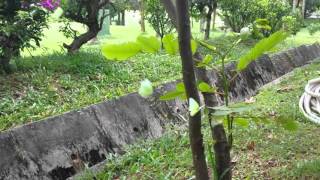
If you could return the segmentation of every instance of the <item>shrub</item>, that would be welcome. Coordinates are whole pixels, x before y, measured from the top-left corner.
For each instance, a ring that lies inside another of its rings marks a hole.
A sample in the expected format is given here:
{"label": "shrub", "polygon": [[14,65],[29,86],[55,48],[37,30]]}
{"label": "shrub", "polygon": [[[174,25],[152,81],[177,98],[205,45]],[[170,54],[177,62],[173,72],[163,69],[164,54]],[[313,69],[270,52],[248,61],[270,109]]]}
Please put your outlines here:
{"label": "shrub", "polygon": [[29,1],[23,1],[23,3],[19,0],[11,1],[13,0],[8,0],[0,4],[0,71],[2,68],[5,72],[10,73],[11,71],[10,65],[9,63],[12,58],[19,55],[21,50],[25,48],[34,48],[40,46],[40,43],[42,35],[42,31],[47,25],[47,16],[48,12],[39,4]]}
{"label": "shrub", "polygon": [[[254,26],[258,22],[254,22],[258,19],[265,19],[268,21],[268,25],[272,28],[267,32],[263,32],[264,36],[268,36],[273,33],[279,30],[283,27],[283,21],[281,21],[283,17],[291,15],[291,8],[290,4],[286,1],[278,0],[220,0],[220,6],[222,13],[223,19],[228,26],[235,32],[240,32],[241,29],[250,25]],[[295,22],[291,22],[290,26],[294,26],[296,31],[298,26],[295,25]],[[288,23],[288,19],[285,18],[286,23]],[[292,17],[296,17],[296,15],[292,15]],[[298,20],[298,18],[295,19]]]}

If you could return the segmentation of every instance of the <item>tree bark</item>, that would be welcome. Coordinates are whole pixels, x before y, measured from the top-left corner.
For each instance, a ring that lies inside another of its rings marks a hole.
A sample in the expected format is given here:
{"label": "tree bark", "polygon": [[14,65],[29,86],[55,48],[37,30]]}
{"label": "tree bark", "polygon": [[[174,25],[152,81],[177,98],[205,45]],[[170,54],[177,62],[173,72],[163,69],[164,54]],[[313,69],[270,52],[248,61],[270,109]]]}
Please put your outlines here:
{"label": "tree bark", "polygon": [[121,13],[121,25],[124,26],[125,26],[125,11],[124,9]]}
{"label": "tree bark", "polygon": [[218,176],[220,180],[231,180],[232,178],[232,170],[230,153],[230,149],[231,149],[229,144],[227,138],[224,128],[222,124],[218,124],[213,127],[213,135],[215,142],[214,146],[215,154],[216,168]]}
{"label": "tree bark", "polygon": [[[230,167],[231,167],[230,149],[228,142],[225,141],[226,137],[226,134],[222,125],[217,126],[219,127],[213,128],[212,126],[212,135],[214,140],[217,139],[219,140],[215,142],[219,142],[214,145],[214,149],[216,158],[216,162],[217,166],[216,169],[221,177],[226,170],[227,174],[221,178],[225,178],[222,180],[230,180],[231,178],[232,172]],[[176,22],[177,22],[177,13],[175,10],[175,4],[170,0],[161,0],[165,7],[167,12],[171,18],[174,23],[177,28],[178,26]],[[206,74],[206,69],[198,69],[197,72],[197,77],[201,82],[201,80],[210,84],[209,78]],[[206,105],[210,105],[210,107],[214,107],[218,104],[214,100],[214,98],[211,98],[212,94],[205,94],[204,98]],[[199,52],[197,52],[194,57],[199,60],[200,59],[202,59]],[[213,111],[210,112],[213,113]]]}
{"label": "tree bark", "polygon": [[146,32],[145,25],[145,13],[144,4],[144,0],[141,0],[140,3],[140,13],[141,17],[140,21],[141,29],[142,32]]}
{"label": "tree bark", "polygon": [[[196,83],[192,53],[191,48],[191,34],[189,12],[188,7],[188,1],[184,0],[177,0],[177,7],[178,29],[179,39],[180,53],[182,61],[183,75],[183,79],[185,86],[188,99],[193,98],[196,102],[200,103],[200,99],[197,88]],[[201,113],[199,112],[194,116],[189,118],[189,131],[191,150],[192,150],[193,162],[196,174],[196,179],[201,180],[208,180],[209,178],[207,165],[205,156],[204,152],[203,137],[201,130]]]}
{"label": "tree bark", "polygon": [[296,9],[298,5],[299,0],[293,0],[292,9],[293,12],[296,12]]}
{"label": "tree bark", "polygon": [[74,53],[78,51],[81,47],[89,41],[96,37],[100,30],[101,30],[98,24],[92,24],[94,25],[90,25],[88,31],[85,33],[75,38],[71,44],[70,45],[64,44],[63,45],[68,51],[70,53]]}
{"label": "tree bark", "polygon": [[2,68],[4,72],[8,74],[12,73],[12,70],[10,66],[10,62],[9,64],[11,58],[9,57],[0,57],[0,71]]}
{"label": "tree bark", "polygon": [[208,40],[210,38],[211,22],[213,10],[213,7],[209,7],[209,9],[206,15],[206,26],[205,31],[204,40]]}
{"label": "tree bark", "polygon": [[305,19],[306,9],[306,0],[302,0],[302,11],[301,12],[303,19]]}
{"label": "tree bark", "polygon": [[88,27],[88,31],[85,33],[81,35],[76,37],[70,45],[64,44],[63,45],[68,51],[69,53],[73,53],[78,51],[81,47],[83,45],[92,39],[96,37],[99,32],[102,28],[102,27],[104,20],[107,16],[105,15],[100,18],[99,17],[99,10],[104,8],[107,3],[108,5],[109,1],[110,0],[102,0],[104,1],[98,0],[86,0],[88,1],[83,1],[83,6],[80,6],[84,8],[84,9],[79,9],[81,12],[81,10],[85,10],[88,14],[84,17],[82,17],[81,14],[73,13],[74,14],[69,14],[67,18],[69,18],[77,22],[84,24]]}
{"label": "tree bark", "polygon": [[121,13],[119,11],[117,14],[117,18],[116,25],[121,25]]}
{"label": "tree bark", "polygon": [[217,13],[217,1],[215,0],[213,4],[213,11],[212,26],[212,30],[216,29],[215,28]]}

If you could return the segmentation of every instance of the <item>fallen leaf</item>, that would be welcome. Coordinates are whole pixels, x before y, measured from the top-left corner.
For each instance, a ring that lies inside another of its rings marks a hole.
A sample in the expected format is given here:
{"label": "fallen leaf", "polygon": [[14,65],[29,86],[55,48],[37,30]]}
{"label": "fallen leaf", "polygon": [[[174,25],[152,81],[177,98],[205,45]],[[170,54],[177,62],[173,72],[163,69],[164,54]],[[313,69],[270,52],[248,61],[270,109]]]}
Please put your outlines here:
{"label": "fallen leaf", "polygon": [[253,97],[249,97],[251,98],[246,98],[245,101],[245,103],[250,104],[257,102],[255,101],[257,100]]}
{"label": "fallen leaf", "polygon": [[293,90],[295,88],[292,86],[285,86],[287,87],[282,87],[278,89],[277,88],[277,92],[289,92]]}
{"label": "fallen leaf", "polygon": [[247,149],[253,151],[255,150],[255,142],[253,141],[249,142],[247,145]]}

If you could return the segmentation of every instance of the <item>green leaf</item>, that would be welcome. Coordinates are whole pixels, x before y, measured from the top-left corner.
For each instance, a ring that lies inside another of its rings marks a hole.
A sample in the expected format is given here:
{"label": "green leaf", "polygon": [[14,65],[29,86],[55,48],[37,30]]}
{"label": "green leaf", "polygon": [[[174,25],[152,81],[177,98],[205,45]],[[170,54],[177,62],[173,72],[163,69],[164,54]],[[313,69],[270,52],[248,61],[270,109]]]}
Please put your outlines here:
{"label": "green leaf", "polygon": [[211,115],[214,116],[218,117],[221,116],[226,116],[232,114],[233,112],[229,110],[217,110]]}
{"label": "green leaf", "polygon": [[203,63],[206,64],[208,64],[212,62],[213,58],[213,56],[211,55],[206,55],[204,59],[203,58]]}
{"label": "green leaf", "polygon": [[249,127],[249,121],[247,119],[241,118],[235,118],[234,121],[234,123],[242,127],[247,128]]}
{"label": "green leaf", "polygon": [[198,86],[199,91],[206,93],[215,93],[216,92],[216,88],[212,87],[208,84],[204,82],[201,82]]}
{"label": "green leaf", "polygon": [[206,55],[202,62],[199,62],[197,65],[197,67],[204,67],[209,66],[209,65],[212,61],[213,60],[213,56],[211,55]]}
{"label": "green leaf", "polygon": [[164,48],[168,54],[172,55],[176,55],[177,54],[179,50],[179,46],[178,39],[172,34],[168,34],[164,36],[162,40]]}
{"label": "green leaf", "polygon": [[240,71],[244,70],[249,64],[260,56],[264,53],[271,50],[273,48],[278,44],[284,40],[285,40],[288,35],[289,34],[283,31],[278,31],[270,36],[270,37],[263,39],[256,44],[247,54],[241,57],[239,61],[237,66],[237,70]]}
{"label": "green leaf", "polygon": [[151,94],[152,96],[153,90],[152,84],[148,79],[144,79],[146,80],[142,81],[138,92],[141,96],[145,98],[150,96]]}
{"label": "green leaf", "polygon": [[216,52],[216,47],[207,43],[203,41],[197,41],[200,45],[208,49],[213,52]]}
{"label": "green leaf", "polygon": [[294,118],[290,117],[287,117],[281,116],[277,118],[277,122],[279,122],[284,129],[290,131],[296,131],[298,129],[298,125],[296,121],[295,122]]}
{"label": "green leaf", "polygon": [[176,85],[176,90],[179,92],[185,92],[185,86],[183,82],[181,82]]}
{"label": "green leaf", "polygon": [[191,40],[191,44],[192,54],[195,54],[198,48],[198,44],[195,40]]}
{"label": "green leaf", "polygon": [[141,50],[141,45],[135,42],[126,42],[128,43],[116,44],[107,44],[103,45],[102,49],[102,53],[107,59],[114,60],[126,60],[133,56],[134,56],[140,52]]}
{"label": "green leaf", "polygon": [[193,98],[189,98],[189,108],[190,116],[192,116],[192,117],[196,115],[200,110],[200,106],[199,106],[198,102],[196,102]]}
{"label": "green leaf", "polygon": [[156,37],[152,36],[148,37],[141,35],[137,37],[137,44],[138,42],[141,46],[142,51],[146,53],[155,53],[159,51],[161,47],[161,43]]}
{"label": "green leaf", "polygon": [[170,91],[160,97],[161,102],[162,101],[166,101],[176,99],[177,97],[181,97],[184,93],[185,94],[184,92],[174,91]]}
{"label": "green leaf", "polygon": [[213,107],[209,107],[207,108],[214,109],[215,111],[215,113],[213,113],[213,116],[224,116],[232,114],[236,114],[249,111],[255,108],[255,106],[251,105],[233,105],[235,106],[231,106],[225,107],[227,106]]}

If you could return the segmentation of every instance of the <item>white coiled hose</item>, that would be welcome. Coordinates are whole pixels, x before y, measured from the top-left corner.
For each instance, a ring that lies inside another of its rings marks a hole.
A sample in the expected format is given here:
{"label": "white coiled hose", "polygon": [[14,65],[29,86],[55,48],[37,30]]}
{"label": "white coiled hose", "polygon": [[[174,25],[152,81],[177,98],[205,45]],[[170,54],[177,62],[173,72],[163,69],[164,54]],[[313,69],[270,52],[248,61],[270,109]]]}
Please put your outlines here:
{"label": "white coiled hose", "polygon": [[300,110],[301,110],[305,117],[314,122],[320,124],[320,78],[318,78],[309,81],[305,88],[305,92],[304,93],[300,99],[299,106]]}

